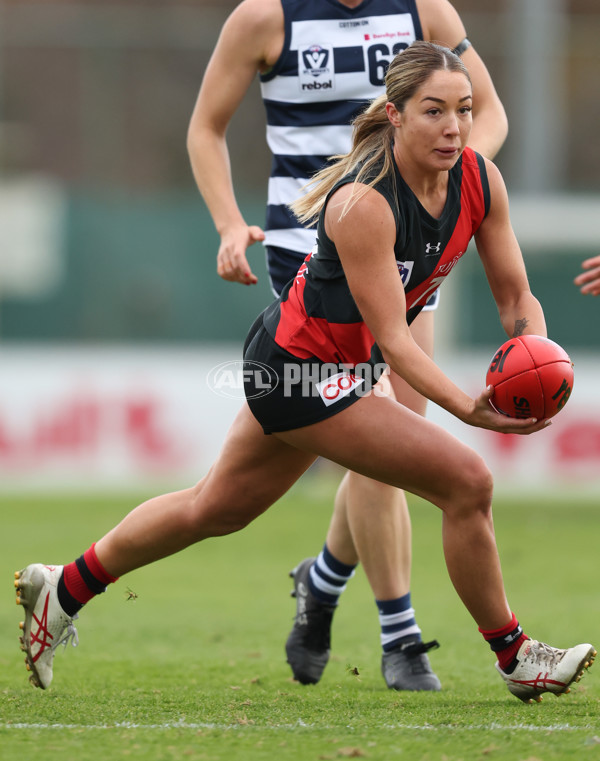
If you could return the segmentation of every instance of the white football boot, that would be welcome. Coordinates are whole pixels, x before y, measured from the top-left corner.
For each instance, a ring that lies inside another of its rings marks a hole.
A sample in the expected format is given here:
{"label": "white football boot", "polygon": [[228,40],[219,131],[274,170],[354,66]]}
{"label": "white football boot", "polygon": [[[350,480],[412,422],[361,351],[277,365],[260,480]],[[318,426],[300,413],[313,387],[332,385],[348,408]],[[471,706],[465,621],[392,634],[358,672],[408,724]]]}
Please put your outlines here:
{"label": "white football boot", "polygon": [[62,573],[63,566],[33,564],[15,573],[16,602],[24,607],[26,613],[24,622],[19,625],[23,633],[20,638],[21,648],[26,654],[25,663],[30,674],[30,682],[35,686],[44,689],[49,688],[53,675],[53,661],[56,648],[63,643],[65,647],[70,639],[74,647],[78,645],[77,629],[73,626],[73,619],[62,610],[57,595],[57,585]]}
{"label": "white football boot", "polygon": [[516,656],[517,664],[512,673],[505,673],[496,662],[496,667],[511,693],[526,703],[542,701],[541,693],[550,692],[558,695],[570,692],[569,685],[580,680],[585,670],[592,664],[597,653],[591,644],[582,644],[566,649],[558,649],[529,638],[521,646]]}

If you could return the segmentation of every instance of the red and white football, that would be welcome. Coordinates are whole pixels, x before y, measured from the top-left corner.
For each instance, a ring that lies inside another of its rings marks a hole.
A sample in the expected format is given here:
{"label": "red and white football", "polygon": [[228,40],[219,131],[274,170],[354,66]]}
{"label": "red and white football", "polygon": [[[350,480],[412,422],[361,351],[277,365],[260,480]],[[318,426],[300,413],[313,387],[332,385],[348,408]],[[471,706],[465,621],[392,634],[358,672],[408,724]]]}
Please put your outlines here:
{"label": "red and white football", "polygon": [[495,387],[491,402],[498,412],[511,417],[522,419],[534,417],[539,420],[553,417],[564,407],[572,391],[574,379],[573,364],[564,349],[556,343],[544,337],[533,335],[525,335],[509,339],[497,350],[487,370],[486,385]]}

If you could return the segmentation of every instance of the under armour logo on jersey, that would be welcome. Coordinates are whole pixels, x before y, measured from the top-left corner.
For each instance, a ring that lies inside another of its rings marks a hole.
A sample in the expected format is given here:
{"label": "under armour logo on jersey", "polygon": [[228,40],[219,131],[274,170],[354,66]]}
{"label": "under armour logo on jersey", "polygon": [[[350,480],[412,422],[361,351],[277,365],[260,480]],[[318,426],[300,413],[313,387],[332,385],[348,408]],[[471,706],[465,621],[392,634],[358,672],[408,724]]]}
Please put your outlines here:
{"label": "under armour logo on jersey", "polygon": [[426,244],[425,253],[427,255],[434,255],[440,252],[441,244],[439,241],[436,245],[429,243]]}

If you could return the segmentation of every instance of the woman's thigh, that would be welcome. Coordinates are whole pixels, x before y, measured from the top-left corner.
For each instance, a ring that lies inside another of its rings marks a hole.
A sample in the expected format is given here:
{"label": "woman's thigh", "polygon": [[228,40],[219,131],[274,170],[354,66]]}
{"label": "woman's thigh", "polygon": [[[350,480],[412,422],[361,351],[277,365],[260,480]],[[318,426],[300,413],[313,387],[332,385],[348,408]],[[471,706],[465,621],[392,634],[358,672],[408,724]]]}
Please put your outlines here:
{"label": "woman's thigh", "polygon": [[487,477],[487,469],[479,455],[439,426],[429,421],[390,398],[371,393],[348,408],[326,420],[312,425],[278,434],[278,438],[299,449],[325,457],[351,470],[414,493],[440,506],[444,506],[457,492],[468,487],[475,479]]}
{"label": "woman's thigh", "polygon": [[231,427],[219,456],[207,475],[196,488],[197,496],[201,501],[204,513],[213,512],[227,524],[237,524],[242,527],[259,515],[282,496],[314,461],[316,456],[307,451],[302,451],[272,435],[266,435],[246,405],[243,406]]}

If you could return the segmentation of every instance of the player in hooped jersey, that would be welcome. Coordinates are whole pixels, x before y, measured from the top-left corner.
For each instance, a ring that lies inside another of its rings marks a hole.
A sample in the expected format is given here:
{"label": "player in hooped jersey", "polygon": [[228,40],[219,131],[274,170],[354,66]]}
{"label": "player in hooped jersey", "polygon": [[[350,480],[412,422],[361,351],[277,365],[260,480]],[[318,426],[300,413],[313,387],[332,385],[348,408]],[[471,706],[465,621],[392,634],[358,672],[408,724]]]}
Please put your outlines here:
{"label": "player in hooped jersey", "polygon": [[[83,605],[123,574],[178,551],[202,539],[240,530],[277,501],[320,455],[371,478],[414,493],[441,509],[445,561],[454,587],[496,657],[496,668],[511,693],[525,702],[541,699],[542,692],[565,693],[593,661],[597,651],[588,643],[561,650],[527,637],[510,607],[505,593],[492,520],[493,477],[479,455],[440,427],[386,395],[339,384],[344,393],[334,399],[317,380],[309,383],[318,393],[303,393],[303,384],[283,394],[287,370],[307,363],[333,371],[339,351],[344,372],[360,359],[369,369],[382,355],[397,374],[428,398],[467,424],[507,433],[534,434],[552,421],[518,420],[499,415],[490,404],[491,386],[474,399],[455,385],[414,341],[407,323],[420,307],[434,278],[444,277],[473,236],[505,331],[509,334],[546,334],[542,307],[530,291],[522,257],[509,220],[507,193],[496,166],[466,148],[471,126],[472,87],[465,66],[450,49],[419,41],[392,59],[386,78],[386,93],[357,119],[352,152],[318,175],[316,187],[293,206],[302,220],[319,219],[317,249],[295,281],[255,322],[246,340],[245,363],[264,362],[279,374],[271,393],[256,398],[251,373],[247,374],[247,399],[229,432],[216,462],[196,486],[148,500],[129,513],[117,526],[66,566],[32,564],[16,573],[17,602],[26,608],[21,640],[34,685],[50,685],[55,647],[76,633],[72,621]],[[437,225],[444,245],[429,264],[423,242]],[[403,284],[397,265],[414,256],[415,282]],[[278,331],[286,315],[291,330]]]}
{"label": "player in hooped jersey", "polygon": [[[440,41],[459,51],[470,72],[474,92],[474,126],[469,144],[490,159],[495,155],[507,134],[506,118],[486,68],[466,37],[464,25],[448,0],[244,0],[226,21],[206,72],[191,121],[188,144],[194,174],[221,237],[217,263],[218,272],[224,279],[250,284],[257,282],[246,257],[247,246],[264,239],[271,285],[277,296],[297,271],[314,242],[314,230],[300,223],[287,206],[303,193],[306,182],[332,155],[346,153],[350,147],[352,119],[375,97],[384,92],[384,74],[391,57],[417,39]],[[329,658],[332,616],[339,597],[360,558],[370,583],[379,609],[386,683],[396,689],[439,689],[439,681],[430,669],[410,596],[411,526],[404,493],[349,472],[341,482],[327,539],[315,563],[304,561],[294,573],[294,592],[301,610],[285,647],[294,676],[302,682],[317,682]],[[237,205],[231,179],[225,131],[237,107],[258,71],[267,121],[267,142],[273,154],[265,229],[246,224]],[[410,326],[420,346],[432,356],[434,313],[438,296],[435,286],[422,312]],[[381,383],[409,408],[425,415],[426,400],[395,374]],[[383,519],[374,526],[370,516],[374,509]]]}

